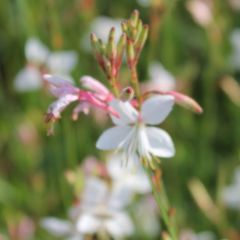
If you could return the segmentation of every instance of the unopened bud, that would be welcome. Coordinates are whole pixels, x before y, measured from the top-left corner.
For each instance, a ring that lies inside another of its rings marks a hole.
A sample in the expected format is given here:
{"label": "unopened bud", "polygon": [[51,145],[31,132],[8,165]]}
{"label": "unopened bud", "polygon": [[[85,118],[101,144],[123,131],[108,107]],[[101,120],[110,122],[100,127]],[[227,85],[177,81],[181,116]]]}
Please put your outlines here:
{"label": "unopened bud", "polygon": [[135,63],[135,52],[134,48],[133,43],[129,38],[127,41],[127,58],[129,67],[132,67]]}
{"label": "unopened bud", "polygon": [[134,10],[130,18],[130,22],[133,27],[136,27],[139,19],[139,11],[138,10]]}
{"label": "unopened bud", "polygon": [[127,87],[123,89],[121,93],[120,98],[122,101],[131,101],[133,99],[134,95],[134,91],[132,87]]}
{"label": "unopened bud", "polygon": [[108,57],[112,63],[115,60],[117,53],[116,45],[114,39],[115,41],[115,30],[116,29],[112,28],[109,34],[109,36],[107,46],[107,53]]}
{"label": "unopened bud", "polygon": [[141,51],[144,46],[145,43],[148,36],[149,31],[149,27],[148,25],[144,25],[142,30],[139,36],[138,40],[136,44],[136,48],[138,55],[139,55]]}
{"label": "unopened bud", "polygon": [[128,28],[127,21],[123,21],[121,24],[122,31],[125,33],[129,32],[128,31]]}
{"label": "unopened bud", "polygon": [[195,100],[188,96],[177,92],[172,91],[167,93],[171,95],[175,98],[175,102],[179,105],[196,113],[197,113],[201,114],[203,111],[202,107],[198,104]]}

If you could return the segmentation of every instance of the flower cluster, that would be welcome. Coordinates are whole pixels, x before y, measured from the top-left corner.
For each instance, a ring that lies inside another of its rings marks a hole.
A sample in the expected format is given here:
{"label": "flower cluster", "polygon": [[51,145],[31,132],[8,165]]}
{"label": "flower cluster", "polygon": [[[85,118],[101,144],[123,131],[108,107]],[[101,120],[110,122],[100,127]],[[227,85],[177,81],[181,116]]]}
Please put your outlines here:
{"label": "flower cluster", "polygon": [[[123,169],[120,164],[121,155],[113,155],[109,160],[106,166],[102,164],[99,164],[91,159],[85,161],[85,165],[89,165],[85,168],[84,186],[81,192],[78,196],[78,200],[69,211],[69,220],[64,220],[53,217],[47,217],[41,220],[41,226],[55,236],[62,236],[68,239],[83,239],[84,236],[89,235],[91,236],[105,234],[116,239],[122,238],[134,234],[134,225],[132,220],[126,210],[126,207],[129,206],[133,199],[134,194],[146,194],[151,192],[151,186],[149,180],[141,167],[132,166],[130,165]],[[98,168],[94,175],[92,169]],[[91,171],[85,170],[89,169],[90,164]]]}

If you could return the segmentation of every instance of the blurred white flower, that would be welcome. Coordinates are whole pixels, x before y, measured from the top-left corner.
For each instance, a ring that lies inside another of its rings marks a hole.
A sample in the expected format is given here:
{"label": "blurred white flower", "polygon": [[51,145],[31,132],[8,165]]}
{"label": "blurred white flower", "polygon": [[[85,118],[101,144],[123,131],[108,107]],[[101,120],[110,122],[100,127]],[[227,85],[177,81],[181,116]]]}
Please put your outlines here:
{"label": "blurred white flower", "polygon": [[234,69],[239,70],[240,68],[240,28],[237,28],[231,33],[230,38],[230,42],[232,46],[232,52],[230,56],[230,66]]}
{"label": "blurred white flower", "polygon": [[115,19],[104,16],[100,16],[96,18],[92,21],[92,22],[89,29],[89,32],[86,33],[82,40],[82,46],[85,50],[89,51],[91,50],[90,39],[90,34],[91,32],[95,33],[98,38],[102,39],[103,42],[107,42],[109,32],[113,26],[115,29],[115,37],[116,41],[118,40],[121,35],[122,31],[121,30],[121,20],[119,19]]}
{"label": "blurred white flower", "polygon": [[173,75],[164,68],[161,63],[157,62],[154,62],[150,64],[149,69],[149,76],[150,78],[148,82],[143,84],[142,87],[144,90],[145,91],[152,91],[156,90],[167,91],[171,91],[175,89],[176,87],[176,81]]}
{"label": "blurred white flower", "polygon": [[50,52],[45,45],[36,38],[30,38],[27,42],[25,46],[25,56],[27,60],[27,66],[20,70],[15,79],[14,84],[16,91],[21,92],[25,92],[39,90],[43,85],[43,80],[42,76],[44,72],[48,72],[48,73],[57,75],[66,78],[64,79],[72,80],[70,73],[76,65],[77,61],[77,53],[73,51],[66,51]]}
{"label": "blurred white flower", "polygon": [[74,51],[61,51],[57,52],[54,52],[50,54],[47,60],[47,63],[46,63],[50,72],[60,76],[64,77],[68,76],[75,66],[77,62],[77,53]]}
{"label": "blurred white flower", "polygon": [[35,38],[30,38],[27,42],[25,46],[25,54],[27,61],[32,63],[39,64],[44,64],[47,59],[48,55],[49,55],[49,51],[48,49],[39,39]]}
{"label": "blurred white flower", "polygon": [[223,191],[222,196],[223,200],[227,207],[234,209],[236,209],[240,210],[240,166],[235,170],[234,175],[234,180],[232,184],[224,188]]}
{"label": "blurred white flower", "polygon": [[240,1],[238,0],[229,0],[230,6],[235,10],[240,10]]}
{"label": "blurred white flower", "polygon": [[134,161],[136,158],[148,166],[154,167],[154,156],[168,158],[174,156],[175,152],[174,145],[171,138],[167,132],[159,128],[150,126],[151,125],[157,125],[164,121],[165,119],[171,111],[175,101],[173,96],[169,95],[159,95],[147,99],[143,103],[139,112],[128,102],[123,102],[116,99],[110,102],[110,106],[118,113],[119,117],[111,116],[113,122],[116,126],[106,130],[99,138],[96,145],[98,149],[107,150],[122,150],[125,160],[129,160]]}
{"label": "blurred white flower", "polygon": [[81,201],[81,213],[78,219],[77,224],[77,229],[81,232],[85,234],[93,234],[98,233],[104,231],[114,238],[122,238],[131,235],[134,231],[134,227],[132,222],[128,214],[124,210],[131,198],[131,193],[127,189],[116,186],[110,187],[107,182],[94,177],[92,177],[87,179]]}
{"label": "blurred white flower", "polygon": [[78,231],[77,231],[76,227],[73,222],[66,220],[59,219],[54,217],[47,217],[43,219],[42,219],[41,223],[40,223],[42,227],[54,236],[59,237],[64,237],[65,240],[82,240],[83,238],[82,234]]}
{"label": "blurred white flower", "polygon": [[195,21],[200,25],[203,27],[207,27],[213,20],[213,16],[212,1],[210,0],[189,0],[187,3],[187,8],[190,13]]}
{"label": "blurred white flower", "polygon": [[41,75],[39,71],[36,67],[31,65],[27,65],[26,67],[21,70],[20,71],[16,76],[14,83],[14,88],[19,92],[34,91],[39,89],[42,87],[43,83]]}
{"label": "blurred white flower", "polygon": [[216,240],[216,237],[213,232],[209,231],[205,231],[197,233],[193,232],[195,231],[189,230],[183,230],[180,234],[179,240]]}
{"label": "blurred white flower", "polygon": [[149,193],[152,191],[151,184],[146,174],[140,164],[136,160],[135,164],[131,161],[126,165],[123,164],[123,155],[119,154],[113,154],[109,159],[107,163],[107,167],[109,175],[110,175],[113,180],[114,184],[127,188],[136,193],[144,194]]}
{"label": "blurred white flower", "polygon": [[136,224],[141,232],[150,237],[153,238],[159,235],[161,228],[160,230],[160,225],[158,208],[154,199],[153,196],[149,195],[142,199],[134,205],[134,213]]}

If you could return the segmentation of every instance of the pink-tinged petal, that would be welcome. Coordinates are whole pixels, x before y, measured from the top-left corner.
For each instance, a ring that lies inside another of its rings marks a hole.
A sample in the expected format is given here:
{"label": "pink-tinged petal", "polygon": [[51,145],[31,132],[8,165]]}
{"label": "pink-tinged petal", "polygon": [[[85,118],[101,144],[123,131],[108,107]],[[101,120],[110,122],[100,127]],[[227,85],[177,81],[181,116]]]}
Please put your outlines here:
{"label": "pink-tinged petal", "polygon": [[126,237],[124,236],[129,236],[133,234],[134,232],[134,226],[129,216],[124,212],[116,212],[115,214],[114,212],[113,218],[111,218],[108,220],[106,220],[105,226],[110,235],[115,239],[122,238]]}
{"label": "pink-tinged petal", "polygon": [[64,236],[70,234],[72,230],[72,226],[70,222],[65,220],[58,219],[53,217],[49,217],[42,219],[41,224],[42,227],[50,233],[56,236]]}
{"label": "pink-tinged petal", "polygon": [[196,113],[202,113],[203,111],[202,107],[193,99],[190,97],[181,93],[173,91],[170,91],[169,94],[173,96],[175,98],[175,102],[179,105]]}
{"label": "pink-tinged petal", "polygon": [[166,95],[162,96],[155,96],[148,99],[143,103],[141,111],[141,115],[144,122],[148,124],[158,124],[164,121],[165,119],[171,111],[173,107],[174,103],[174,97],[169,95]]}
{"label": "pink-tinged petal", "polygon": [[44,74],[43,77],[46,82],[53,85],[61,87],[59,86],[72,86],[72,82],[70,82],[70,81],[63,78],[59,76],[47,74]]}
{"label": "pink-tinged petal", "polygon": [[43,77],[48,87],[48,88],[52,95],[53,95],[56,97],[62,97],[63,95],[70,94],[74,94],[78,95],[80,90],[72,85],[72,81],[71,83],[70,81],[58,76],[54,76],[46,74],[47,75],[43,75]]}
{"label": "pink-tinged petal", "polygon": [[161,129],[153,127],[147,127],[146,130],[147,135],[149,143],[149,151],[154,155],[160,157],[169,158],[174,156],[175,154],[175,150],[174,145],[171,138],[167,132]]}
{"label": "pink-tinged petal", "polygon": [[78,96],[77,95],[73,95],[69,94],[60,98],[56,101],[51,104],[48,109],[47,114],[51,114],[55,119],[57,119],[61,117],[61,113],[70,103],[75,101],[78,100]]}
{"label": "pink-tinged petal", "polygon": [[90,108],[90,104],[86,102],[82,102],[80,103],[73,109],[72,118],[75,122],[77,120],[80,112],[82,112],[87,115],[89,112]]}
{"label": "pink-tinged petal", "polygon": [[84,234],[92,234],[98,232],[98,229],[99,231],[101,225],[101,221],[99,221],[99,219],[90,214],[82,214],[77,222],[76,226],[77,230],[83,233]]}
{"label": "pink-tinged petal", "polygon": [[105,131],[103,133],[99,138],[96,144],[96,146],[98,149],[105,150],[110,150],[117,149],[122,147],[128,135],[131,130],[131,127],[127,126],[118,126],[108,129]]}
{"label": "pink-tinged petal", "polygon": [[101,82],[90,76],[82,76],[80,80],[83,87],[84,87],[91,91],[105,95],[108,95],[109,93],[109,91]]}
{"label": "pink-tinged petal", "polygon": [[115,99],[110,102],[110,106],[118,113],[119,117],[111,116],[113,123],[117,125],[127,125],[136,122],[139,114],[138,113],[136,109],[128,102],[124,102],[117,99]]}

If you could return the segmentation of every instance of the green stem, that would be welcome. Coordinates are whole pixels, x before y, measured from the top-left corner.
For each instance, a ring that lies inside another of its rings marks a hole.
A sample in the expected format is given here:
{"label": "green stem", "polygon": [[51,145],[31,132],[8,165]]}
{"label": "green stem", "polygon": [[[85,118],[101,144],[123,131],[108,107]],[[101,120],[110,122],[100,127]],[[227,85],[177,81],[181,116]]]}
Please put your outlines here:
{"label": "green stem", "polygon": [[152,173],[150,169],[146,169],[148,176],[150,180],[154,197],[159,208],[162,219],[166,227],[171,238],[171,240],[178,240],[176,228],[174,225],[173,220],[169,214],[169,204],[166,192],[164,186],[163,182],[161,180],[160,187],[160,192],[157,188],[152,179]]}
{"label": "green stem", "polygon": [[133,66],[132,66],[130,70],[131,70],[131,82],[134,89],[135,93],[140,105],[141,105],[141,96],[139,84],[138,75],[136,65],[135,65]]}

